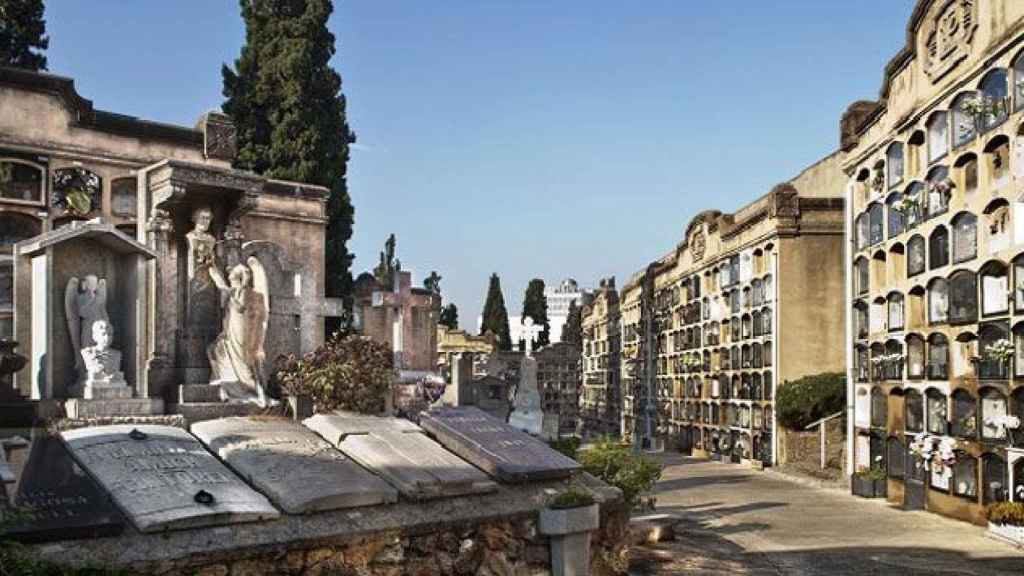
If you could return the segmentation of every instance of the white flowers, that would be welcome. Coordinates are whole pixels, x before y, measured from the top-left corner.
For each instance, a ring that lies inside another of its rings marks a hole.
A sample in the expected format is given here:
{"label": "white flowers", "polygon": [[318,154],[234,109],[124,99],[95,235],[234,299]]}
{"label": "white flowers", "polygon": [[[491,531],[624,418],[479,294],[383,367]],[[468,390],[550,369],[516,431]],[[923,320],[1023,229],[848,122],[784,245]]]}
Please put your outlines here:
{"label": "white flowers", "polygon": [[1005,430],[1014,430],[1019,428],[1021,423],[1020,418],[1016,416],[1005,414],[999,414],[991,416],[985,416],[984,421],[985,425],[996,429],[996,435],[1002,436]]}
{"label": "white flowers", "polygon": [[916,435],[909,446],[909,450],[922,462],[931,462],[939,467],[946,466],[952,466],[956,460],[957,440],[948,436],[936,436],[921,432]]}
{"label": "white flowers", "polygon": [[1008,339],[1001,339],[986,347],[985,352],[986,359],[993,360],[1005,363],[1014,356],[1014,346]]}

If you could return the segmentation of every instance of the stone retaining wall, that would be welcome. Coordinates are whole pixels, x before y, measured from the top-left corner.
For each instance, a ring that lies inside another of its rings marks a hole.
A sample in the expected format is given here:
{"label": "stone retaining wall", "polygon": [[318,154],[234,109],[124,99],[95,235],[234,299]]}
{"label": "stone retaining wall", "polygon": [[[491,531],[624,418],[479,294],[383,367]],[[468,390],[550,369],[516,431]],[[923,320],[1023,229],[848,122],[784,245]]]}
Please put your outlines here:
{"label": "stone retaining wall", "polygon": [[[799,471],[815,471],[820,470],[820,431],[816,429],[811,431],[793,431],[780,427],[780,462],[786,466]],[[830,476],[841,477],[845,463],[845,422],[843,418],[836,418],[826,423],[826,470]]]}
{"label": "stone retaining wall", "polygon": [[[538,534],[535,517],[507,521],[489,522],[472,527],[454,528],[416,535],[391,532],[368,536],[348,543],[328,545],[303,550],[282,548],[243,558],[210,561],[201,566],[176,567],[172,565],[151,574],[162,576],[254,576],[275,575],[314,576],[325,575],[394,576],[441,576],[450,575],[495,576],[537,576],[550,574],[550,555],[548,538]],[[603,514],[601,530],[593,536],[591,574],[595,576],[624,574],[625,510]]]}
{"label": "stone retaining wall", "polygon": [[[35,545],[27,549],[34,558],[70,566],[97,566],[153,576],[263,576],[267,575],[414,576],[468,575],[479,576],[536,576],[550,574],[550,540],[537,532],[538,511],[548,496],[565,488],[563,481],[523,485],[505,485],[492,494],[326,512],[302,516],[287,515],[275,521],[141,535],[129,527],[123,536]],[[592,576],[625,574],[628,514],[620,492],[584,474],[575,481],[587,487],[600,503],[601,527],[591,538]]]}

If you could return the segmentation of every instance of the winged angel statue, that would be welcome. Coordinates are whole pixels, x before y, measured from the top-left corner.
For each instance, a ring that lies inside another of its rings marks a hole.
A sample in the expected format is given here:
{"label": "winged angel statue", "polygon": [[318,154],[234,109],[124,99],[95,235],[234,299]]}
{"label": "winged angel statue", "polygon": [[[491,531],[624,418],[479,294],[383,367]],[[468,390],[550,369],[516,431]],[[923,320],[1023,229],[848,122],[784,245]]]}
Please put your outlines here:
{"label": "winged angel statue", "polygon": [[211,366],[211,384],[220,384],[222,397],[227,400],[242,401],[254,401],[265,408],[269,403],[262,378],[265,357],[264,343],[269,315],[269,290],[265,269],[255,256],[250,256],[244,264],[239,264],[231,269],[226,280],[220,270],[211,265],[209,269],[210,277],[221,292],[221,304],[223,311],[223,326],[221,334],[208,348],[207,353]]}
{"label": "winged angel statue", "polygon": [[65,311],[68,330],[71,338],[78,384],[83,383],[86,375],[83,357],[81,353],[82,349],[94,346],[93,333],[93,324],[98,321],[109,321],[106,305],[107,295],[106,280],[93,275],[88,275],[81,279],[72,276],[65,289]]}

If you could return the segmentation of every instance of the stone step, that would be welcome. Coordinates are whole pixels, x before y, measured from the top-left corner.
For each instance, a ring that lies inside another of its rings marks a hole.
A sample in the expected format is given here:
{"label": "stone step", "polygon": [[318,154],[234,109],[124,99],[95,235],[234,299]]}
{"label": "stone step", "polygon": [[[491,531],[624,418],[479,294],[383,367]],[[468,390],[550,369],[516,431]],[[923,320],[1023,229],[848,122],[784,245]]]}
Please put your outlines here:
{"label": "stone step", "polygon": [[135,393],[132,388],[126,385],[105,386],[99,385],[87,386],[85,390],[85,399],[92,400],[132,399]]}
{"label": "stone step", "polygon": [[221,389],[219,385],[184,384],[179,386],[179,403],[218,403],[222,400],[220,395]]}
{"label": "stone step", "polygon": [[152,398],[106,399],[99,400],[92,399],[73,398],[66,401],[65,406],[66,416],[71,419],[78,419],[94,417],[131,416],[143,416],[158,415],[163,413],[164,403],[162,399]]}
{"label": "stone step", "polygon": [[173,408],[174,413],[182,415],[190,424],[192,423],[234,416],[248,416],[261,414],[264,410],[254,404],[214,402],[188,402],[176,404]]}

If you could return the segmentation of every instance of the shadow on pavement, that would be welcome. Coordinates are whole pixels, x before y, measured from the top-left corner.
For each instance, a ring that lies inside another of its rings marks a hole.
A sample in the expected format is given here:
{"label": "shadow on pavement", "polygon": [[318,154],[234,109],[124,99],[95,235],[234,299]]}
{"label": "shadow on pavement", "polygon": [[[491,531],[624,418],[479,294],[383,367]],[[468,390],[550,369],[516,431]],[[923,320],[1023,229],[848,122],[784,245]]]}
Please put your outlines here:
{"label": "shadow on pavement", "polygon": [[764,526],[755,523],[715,526],[710,523],[711,518],[701,519],[687,518],[676,524],[676,540],[633,549],[629,573],[634,576],[655,576],[688,574],[705,575],[735,574],[740,575],[847,576],[903,575],[912,576],[941,575],[1017,576],[1024,574],[1024,557],[1008,551],[1005,556],[977,558],[958,551],[923,547],[870,546],[823,548],[764,552],[749,551],[724,536],[742,531],[759,530]]}

